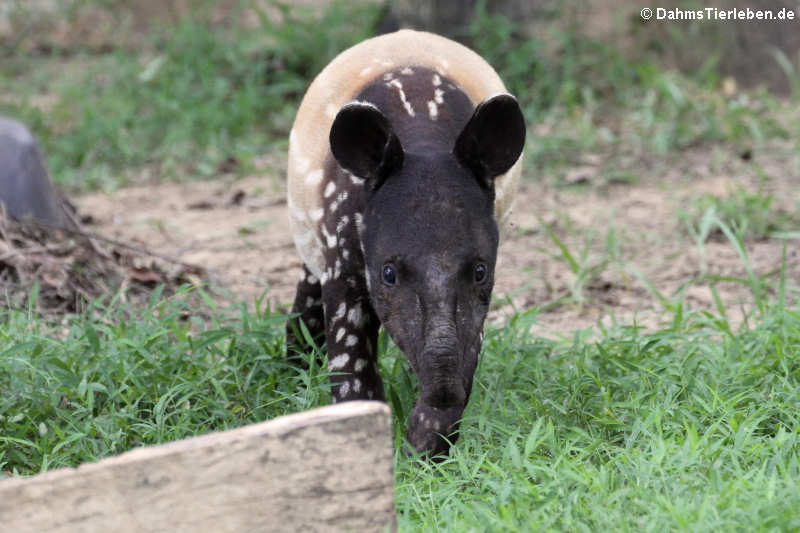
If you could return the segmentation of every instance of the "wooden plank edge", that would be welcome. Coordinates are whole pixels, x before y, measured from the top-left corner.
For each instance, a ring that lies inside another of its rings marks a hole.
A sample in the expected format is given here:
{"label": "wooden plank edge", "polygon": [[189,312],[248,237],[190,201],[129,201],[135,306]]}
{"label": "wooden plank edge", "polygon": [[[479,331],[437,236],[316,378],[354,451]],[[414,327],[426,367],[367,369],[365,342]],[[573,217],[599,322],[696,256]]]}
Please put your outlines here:
{"label": "wooden plank edge", "polygon": [[0,499],[4,491],[16,490],[19,486],[33,481],[42,482],[53,482],[77,473],[86,474],[122,463],[145,461],[185,451],[216,446],[223,442],[258,436],[269,437],[277,437],[309,426],[364,416],[381,416],[390,417],[390,411],[387,404],[375,401],[351,401],[317,408],[293,414],[285,415],[267,421],[229,430],[221,431],[156,445],[138,447],[118,455],[102,459],[97,462],[81,464],[77,467],[65,467],[29,476],[13,477],[0,480]]}

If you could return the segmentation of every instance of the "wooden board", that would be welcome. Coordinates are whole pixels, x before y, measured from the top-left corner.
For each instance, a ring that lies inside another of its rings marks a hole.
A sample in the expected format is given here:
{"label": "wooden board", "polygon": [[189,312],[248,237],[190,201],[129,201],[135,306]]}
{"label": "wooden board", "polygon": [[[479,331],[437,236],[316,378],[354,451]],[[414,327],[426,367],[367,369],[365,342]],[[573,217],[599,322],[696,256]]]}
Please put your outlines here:
{"label": "wooden board", "polygon": [[91,464],[57,470],[30,477],[0,481],[0,530],[18,533],[71,532],[161,532],[346,531],[383,531],[395,529],[393,486],[393,453],[390,412],[385,404],[377,402],[347,402],[225,432],[216,433],[157,446],[141,448]]}

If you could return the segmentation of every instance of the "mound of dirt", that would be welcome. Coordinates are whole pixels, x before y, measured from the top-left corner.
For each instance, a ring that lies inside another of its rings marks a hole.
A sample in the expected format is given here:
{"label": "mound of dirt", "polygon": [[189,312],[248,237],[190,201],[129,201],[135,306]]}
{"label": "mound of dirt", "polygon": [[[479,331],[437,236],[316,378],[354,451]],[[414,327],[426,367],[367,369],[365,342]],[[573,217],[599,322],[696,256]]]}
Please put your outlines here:
{"label": "mound of dirt", "polygon": [[3,291],[6,305],[16,307],[25,303],[28,298],[34,297],[39,310],[47,315],[80,312],[89,302],[106,299],[118,293],[123,300],[143,303],[154,288],[163,284],[165,293],[173,293],[182,283],[198,283],[204,273],[202,268],[155,255],[147,250],[89,234],[76,222],[76,229],[61,229],[28,220],[16,220],[8,217],[0,204],[0,287]]}

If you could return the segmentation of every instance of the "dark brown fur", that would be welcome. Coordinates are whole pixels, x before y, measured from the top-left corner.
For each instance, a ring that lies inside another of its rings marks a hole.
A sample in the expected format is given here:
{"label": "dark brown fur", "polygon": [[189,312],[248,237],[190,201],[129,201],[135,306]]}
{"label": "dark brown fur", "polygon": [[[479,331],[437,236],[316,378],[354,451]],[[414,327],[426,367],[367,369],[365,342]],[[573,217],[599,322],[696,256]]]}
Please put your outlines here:
{"label": "dark brown fur", "polygon": [[[497,225],[493,215],[494,191],[492,178],[508,170],[518,157],[524,141],[524,124],[515,101],[506,94],[475,109],[467,96],[450,80],[429,69],[412,66],[394,70],[372,81],[354,99],[358,103],[342,108],[331,130],[331,154],[326,162],[322,186],[324,213],[319,229],[320,240],[327,245],[324,252],[326,269],[318,285],[301,280],[293,311],[306,321],[312,336],[325,336],[332,379],[334,401],[385,398],[377,367],[376,338],[381,324],[407,356],[421,383],[420,399],[410,417],[408,438],[416,450],[433,454],[446,452],[457,431],[459,420],[468,400],[481,343],[481,331],[490,300],[498,241]],[[316,319],[318,313],[305,305],[321,295],[325,323],[311,327],[307,318]],[[486,275],[478,281],[478,270]]]}

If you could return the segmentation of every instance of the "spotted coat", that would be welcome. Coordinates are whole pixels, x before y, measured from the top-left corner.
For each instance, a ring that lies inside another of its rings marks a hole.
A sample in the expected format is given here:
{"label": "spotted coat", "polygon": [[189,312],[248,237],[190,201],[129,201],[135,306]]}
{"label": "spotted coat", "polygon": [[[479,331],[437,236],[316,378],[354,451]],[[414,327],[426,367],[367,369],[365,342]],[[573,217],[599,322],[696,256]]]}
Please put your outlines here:
{"label": "spotted coat", "polygon": [[[288,170],[288,206],[292,235],[304,266],[293,308],[318,343],[327,345],[329,369],[332,375],[334,401],[354,399],[385,399],[376,359],[377,336],[380,325],[390,317],[378,316],[365,261],[364,241],[368,177],[343,167],[332,152],[334,122],[349,110],[384,117],[405,153],[422,153],[453,145],[478,104],[507,91],[495,71],[480,56],[453,41],[428,33],[404,30],[365,41],[341,53],[314,79],[301,104],[290,135]],[[451,402],[438,407],[419,405],[410,422],[424,436],[411,443],[421,451],[441,451],[441,439],[431,441],[430,433],[452,434],[464,405],[450,419],[438,412],[449,408]],[[507,220],[518,181],[521,164],[518,150],[511,161],[488,187],[494,202],[486,216],[502,228]],[[291,321],[287,329],[287,347],[290,354],[308,349],[299,338],[297,321]],[[473,326],[467,348],[477,359],[482,333]],[[402,339],[390,329],[389,333],[404,351],[409,352]],[[471,371],[465,389],[468,398],[472,377]],[[448,236],[431,241],[433,249]],[[412,359],[412,366],[418,372],[421,364]],[[481,297],[488,300],[491,284]],[[487,243],[496,253],[497,241]],[[477,320],[482,325],[485,309]]]}

